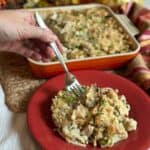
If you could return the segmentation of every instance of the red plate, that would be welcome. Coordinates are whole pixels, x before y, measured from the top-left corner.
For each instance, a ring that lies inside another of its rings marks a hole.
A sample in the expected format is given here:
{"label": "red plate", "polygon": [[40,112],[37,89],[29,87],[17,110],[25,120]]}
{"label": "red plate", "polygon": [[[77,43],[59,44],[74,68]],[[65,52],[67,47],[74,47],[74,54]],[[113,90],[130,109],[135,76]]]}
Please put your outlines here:
{"label": "red plate", "polygon": [[[137,130],[129,133],[129,138],[116,144],[110,150],[146,150],[150,149],[150,98],[138,87],[134,84],[127,80],[117,75],[109,73],[97,71],[84,70],[86,71],[79,71],[73,72],[77,77],[81,83],[81,84],[85,85],[89,85],[95,82],[99,86],[106,87],[110,87],[119,89],[121,94],[124,94],[127,98],[128,102],[131,106],[131,110],[130,114],[138,123]],[[51,79],[38,89],[32,97],[29,104],[27,116],[28,124],[30,130],[37,142],[41,145],[43,149],[50,150],[100,150],[100,148],[95,148],[91,146],[88,146],[85,148],[73,145],[68,143],[64,140],[56,133],[54,131],[54,126],[51,119],[50,107],[51,103],[51,98],[60,90],[64,87],[64,75],[60,75],[56,77]]]}

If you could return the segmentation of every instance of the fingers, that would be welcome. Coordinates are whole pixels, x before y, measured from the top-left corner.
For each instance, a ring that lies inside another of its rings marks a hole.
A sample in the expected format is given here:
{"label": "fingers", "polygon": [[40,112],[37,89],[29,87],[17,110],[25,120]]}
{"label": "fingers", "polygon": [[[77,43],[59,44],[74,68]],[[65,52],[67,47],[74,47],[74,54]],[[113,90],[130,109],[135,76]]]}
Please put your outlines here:
{"label": "fingers", "polygon": [[54,41],[57,43],[58,47],[60,50],[61,52],[62,50],[62,45],[59,39],[58,38],[51,30],[47,29],[43,29],[39,27],[35,26],[33,26],[29,25],[29,26],[23,28],[20,34],[21,36],[21,40],[22,38],[25,39],[36,39],[41,41],[47,43]]}
{"label": "fingers", "polygon": [[54,55],[51,48],[47,46],[49,45],[45,43],[40,42],[42,41],[36,40],[29,40],[31,41],[26,41],[24,45],[30,49],[31,49],[40,54],[42,58],[41,60],[44,62],[47,62],[51,60],[49,59],[54,57]]}
{"label": "fingers", "polygon": [[34,43],[34,47],[37,48],[39,48],[41,53],[44,53],[45,55],[45,57],[50,58],[56,57],[55,56],[55,55],[53,51],[50,47],[49,44],[41,42],[42,41],[36,40],[31,40],[33,41],[30,41]]}
{"label": "fingers", "polygon": [[52,49],[48,46],[47,45],[45,52],[48,57],[53,58],[55,57],[55,55]]}
{"label": "fingers", "polygon": [[46,55],[48,54],[45,53],[45,48],[44,51],[41,49],[37,47],[33,47],[31,48],[35,50],[34,51],[38,52],[41,56],[41,58],[42,56],[41,61],[46,62],[50,61],[50,57]]}
{"label": "fingers", "polygon": [[37,61],[43,60],[42,59],[42,57],[38,51],[35,51],[35,50],[28,47],[22,42],[18,41],[14,42],[7,43],[7,49],[5,49],[5,51],[12,52],[19,54],[25,57],[29,57]]}
{"label": "fingers", "polygon": [[50,30],[41,28],[36,26],[28,25],[30,26],[25,25],[27,26],[23,26],[19,34],[20,34],[20,40],[25,39],[36,39],[41,41],[44,42],[48,43],[49,42],[54,41],[58,41],[58,39],[56,35],[52,34],[52,32]]}
{"label": "fingers", "polygon": [[[42,43],[41,41],[33,40],[35,46],[33,47],[32,48],[32,49],[36,49],[36,48],[40,49],[40,54],[41,54],[43,58],[48,58],[48,61],[51,59],[54,59],[56,56],[53,50],[49,45],[50,44]],[[62,53],[61,43],[56,41],[56,43],[58,47],[58,48]],[[43,59],[45,63],[45,60],[47,63],[47,60],[45,59]]]}
{"label": "fingers", "polygon": [[42,56],[37,52],[35,50],[29,49],[25,47],[20,47],[20,50],[16,52],[19,54],[23,56],[28,58],[29,57],[37,61],[38,61],[42,60]]}

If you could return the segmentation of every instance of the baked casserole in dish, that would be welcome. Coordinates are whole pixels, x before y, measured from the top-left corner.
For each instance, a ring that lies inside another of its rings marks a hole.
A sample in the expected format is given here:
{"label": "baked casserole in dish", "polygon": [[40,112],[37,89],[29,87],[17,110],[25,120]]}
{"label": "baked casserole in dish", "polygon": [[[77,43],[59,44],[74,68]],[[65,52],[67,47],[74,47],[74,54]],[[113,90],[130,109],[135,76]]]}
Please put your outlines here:
{"label": "baked casserole in dish", "polygon": [[[131,59],[137,54],[139,50],[139,46],[138,42],[133,38],[138,31],[132,26],[127,18],[123,15],[117,15],[113,13],[111,9],[103,5],[97,4],[89,4],[91,5],[68,6],[40,9],[32,10],[40,13],[48,27],[58,36],[63,45],[63,51],[62,53],[67,65],[70,70],[83,69],[109,69],[116,68],[122,65]],[[63,71],[56,57],[45,63],[41,62],[37,62],[31,59],[28,59],[32,70],[35,76],[40,77],[49,77],[53,75],[57,74]]]}

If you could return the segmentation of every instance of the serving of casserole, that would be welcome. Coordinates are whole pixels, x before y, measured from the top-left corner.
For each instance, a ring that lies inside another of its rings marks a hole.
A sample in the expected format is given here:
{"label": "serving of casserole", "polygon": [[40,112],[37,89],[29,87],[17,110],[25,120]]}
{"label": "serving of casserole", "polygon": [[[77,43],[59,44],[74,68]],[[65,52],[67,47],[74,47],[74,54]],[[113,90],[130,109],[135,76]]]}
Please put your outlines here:
{"label": "serving of casserole", "polygon": [[[70,70],[83,69],[109,69],[116,68],[124,64],[131,59],[138,53],[139,49],[139,45],[134,36],[137,32],[136,28],[132,27],[127,17],[123,15],[117,15],[109,8],[103,5],[97,4],[92,4],[88,5],[66,6],[32,10],[39,12],[45,21],[48,27],[52,29],[62,42],[63,46],[63,53],[62,53],[67,65]],[[63,71],[59,63],[55,57],[46,63],[42,62],[37,62],[31,59],[28,59],[32,71],[35,76],[40,77],[49,77],[53,75],[57,74]]]}
{"label": "serving of casserole", "polygon": [[123,140],[128,138],[128,132],[136,130],[137,126],[137,121],[129,117],[130,106],[127,102],[125,95],[120,95],[118,90],[109,87],[101,88],[96,85],[91,85],[89,86],[84,86],[85,93],[82,97],[78,97],[72,93],[65,90],[59,91],[57,95],[52,99],[52,103],[51,107],[52,115],[53,120],[56,127],[56,131],[68,142],[76,145],[85,146],[91,144],[96,147],[96,146],[107,147],[112,147],[116,143]]}

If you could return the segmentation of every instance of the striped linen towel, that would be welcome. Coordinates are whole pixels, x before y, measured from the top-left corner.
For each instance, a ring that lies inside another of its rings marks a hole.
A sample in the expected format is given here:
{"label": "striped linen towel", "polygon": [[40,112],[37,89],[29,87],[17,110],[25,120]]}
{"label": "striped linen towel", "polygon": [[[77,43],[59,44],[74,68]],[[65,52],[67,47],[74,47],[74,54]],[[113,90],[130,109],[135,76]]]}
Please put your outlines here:
{"label": "striped linen towel", "polygon": [[127,65],[126,76],[131,79],[138,84],[145,90],[150,94],[150,10],[146,8],[142,8],[141,6],[137,5],[134,3],[131,2],[121,7],[122,12],[128,16],[133,22],[139,30],[140,32],[140,33],[137,38],[140,43],[141,46],[140,53]]}

